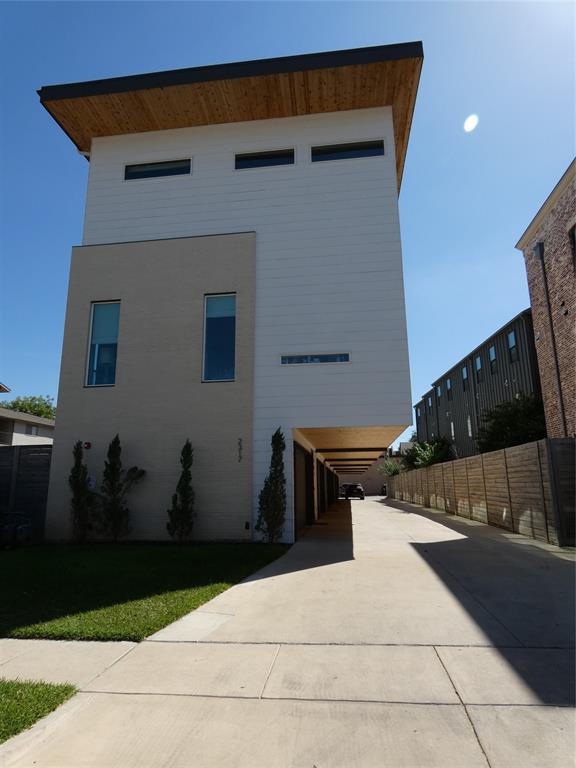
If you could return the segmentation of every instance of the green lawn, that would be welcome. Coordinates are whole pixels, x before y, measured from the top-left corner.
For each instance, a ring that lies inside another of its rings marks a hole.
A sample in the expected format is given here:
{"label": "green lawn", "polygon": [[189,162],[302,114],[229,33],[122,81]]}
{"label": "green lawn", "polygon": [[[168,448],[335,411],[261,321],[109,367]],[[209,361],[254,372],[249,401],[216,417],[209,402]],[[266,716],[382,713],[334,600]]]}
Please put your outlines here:
{"label": "green lawn", "polygon": [[56,685],[45,683],[26,681],[0,679],[0,744],[20,732],[28,728],[38,720],[48,714],[65,701],[76,691],[73,685]]}
{"label": "green lawn", "polygon": [[0,552],[0,637],[81,640],[128,640],[139,641],[189,612],[286,552],[286,545],[246,544],[192,544],[183,546],[134,544],[104,545],[48,545]]}

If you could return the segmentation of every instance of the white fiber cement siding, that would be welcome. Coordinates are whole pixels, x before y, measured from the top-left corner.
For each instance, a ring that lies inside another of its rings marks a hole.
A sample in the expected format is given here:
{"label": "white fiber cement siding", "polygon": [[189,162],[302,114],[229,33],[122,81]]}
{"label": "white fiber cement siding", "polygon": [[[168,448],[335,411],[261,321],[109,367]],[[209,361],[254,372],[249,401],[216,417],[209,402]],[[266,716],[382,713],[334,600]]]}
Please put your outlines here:
{"label": "white fiber cement siding", "polygon": [[[412,423],[392,118],[390,107],[272,120],[210,126],[96,139],[92,147],[84,235],[84,245],[250,231],[256,231],[256,302],[254,424],[254,499],[258,494],[268,467],[270,434],[281,425],[287,439],[286,466],[291,510],[293,427],[404,425]],[[385,157],[310,163],[310,146],[384,138]],[[125,164],[178,159],[192,157],[192,175],[124,182]],[[235,171],[234,153],[295,147],[296,165]],[[350,364],[280,366],[280,354],[349,352]]]}

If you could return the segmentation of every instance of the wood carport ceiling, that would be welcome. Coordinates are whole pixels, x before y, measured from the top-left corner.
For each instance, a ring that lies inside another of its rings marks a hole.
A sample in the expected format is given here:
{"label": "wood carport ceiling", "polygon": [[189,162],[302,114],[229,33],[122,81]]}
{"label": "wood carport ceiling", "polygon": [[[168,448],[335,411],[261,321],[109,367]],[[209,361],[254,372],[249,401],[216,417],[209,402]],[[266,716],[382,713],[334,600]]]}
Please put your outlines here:
{"label": "wood carport ceiling", "polygon": [[298,432],[315,448],[316,454],[323,458],[328,466],[334,471],[341,474],[348,474],[352,472],[364,472],[385,452],[387,448],[405,429],[405,425],[396,426],[348,427],[299,428]]}
{"label": "wood carport ceiling", "polygon": [[99,137],[235,122],[287,117],[355,109],[389,106],[393,109],[398,189],[400,186],[423,57],[421,42],[399,44],[176,70],[62,85],[46,86],[38,91],[41,102],[82,153],[90,153],[92,139]]}

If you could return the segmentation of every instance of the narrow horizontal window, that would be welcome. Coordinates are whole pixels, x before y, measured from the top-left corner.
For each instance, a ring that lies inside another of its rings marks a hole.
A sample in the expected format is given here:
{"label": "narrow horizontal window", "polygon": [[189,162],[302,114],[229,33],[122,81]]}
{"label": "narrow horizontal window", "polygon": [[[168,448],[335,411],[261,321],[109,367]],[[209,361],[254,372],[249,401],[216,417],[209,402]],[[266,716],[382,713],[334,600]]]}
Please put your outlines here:
{"label": "narrow horizontal window", "polygon": [[287,149],[285,150],[279,150],[250,153],[237,154],[235,157],[235,170],[243,169],[255,168],[294,164],[294,160],[295,156],[294,149]]}
{"label": "narrow horizontal window", "polygon": [[312,162],[317,162],[333,160],[351,159],[384,155],[384,143],[382,139],[377,141],[358,142],[352,143],[311,147],[311,158]]}
{"label": "narrow horizontal window", "polygon": [[204,358],[203,381],[230,381],[235,379],[235,348],[236,326],[236,294],[225,294],[221,295],[205,296],[204,346]]}
{"label": "narrow horizontal window", "polygon": [[89,358],[86,382],[86,386],[110,386],[115,384],[115,379],[119,322],[120,302],[102,302],[92,304]]}
{"label": "narrow horizontal window", "polygon": [[350,357],[349,353],[332,353],[330,354],[308,355],[289,355],[281,357],[281,365],[307,364],[350,362]]}
{"label": "narrow horizontal window", "polygon": [[180,175],[190,174],[191,168],[191,159],[185,159],[183,160],[126,165],[125,168],[125,180],[134,180],[138,179]]}

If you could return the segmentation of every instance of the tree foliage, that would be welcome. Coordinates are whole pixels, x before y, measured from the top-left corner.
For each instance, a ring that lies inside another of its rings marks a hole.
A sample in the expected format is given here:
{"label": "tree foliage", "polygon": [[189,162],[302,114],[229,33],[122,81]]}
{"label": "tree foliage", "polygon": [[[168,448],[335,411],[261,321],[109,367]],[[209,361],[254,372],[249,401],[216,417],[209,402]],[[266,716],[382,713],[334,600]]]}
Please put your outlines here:
{"label": "tree foliage", "polygon": [[1,407],[20,412],[50,419],[54,419],[56,411],[54,404],[54,400],[50,395],[42,396],[31,396],[25,396],[17,397],[9,401],[0,401]]}
{"label": "tree foliage", "polygon": [[510,402],[502,403],[484,412],[477,439],[477,446],[480,453],[497,450],[538,440],[546,437],[546,429],[543,405],[541,400],[532,395],[522,395]]}
{"label": "tree foliage", "polygon": [[193,487],[191,470],[193,463],[193,450],[189,439],[187,439],[181,451],[180,462],[182,470],[176,487],[176,491],[173,495],[171,507],[168,511],[168,518],[167,529],[171,537],[182,543],[190,538],[193,526],[194,508],[194,502],[195,496]]}
{"label": "tree foliage", "polygon": [[77,441],[73,448],[73,465],[68,480],[71,493],[71,504],[70,508],[72,520],[73,538],[77,543],[82,543],[86,540],[90,527],[92,514],[94,506],[95,494],[90,488],[87,467],[83,460],[83,450],[82,441]]}
{"label": "tree foliage", "polygon": [[453,456],[451,445],[449,441],[445,438],[441,437],[431,442],[416,442],[406,453],[403,458],[404,464],[408,470],[418,469],[439,463],[451,460]]}
{"label": "tree foliage", "polygon": [[274,433],[271,440],[272,451],[269,472],[259,496],[259,502],[258,519],[256,525],[256,530],[262,533],[269,543],[274,543],[281,538],[285,521],[286,505],[286,483],[283,454],[285,449],[285,440],[282,432],[279,427]]}
{"label": "tree foliage", "polygon": [[387,459],[383,461],[381,467],[381,471],[385,476],[389,477],[397,475],[401,472],[401,467],[400,462],[391,459]]}
{"label": "tree foliage", "polygon": [[128,533],[130,529],[129,520],[130,514],[127,502],[127,496],[130,491],[146,474],[145,470],[134,466],[124,471],[121,456],[122,449],[118,433],[110,443],[103,471],[100,495],[99,515],[98,515],[101,532],[106,536],[111,537],[115,542]]}

